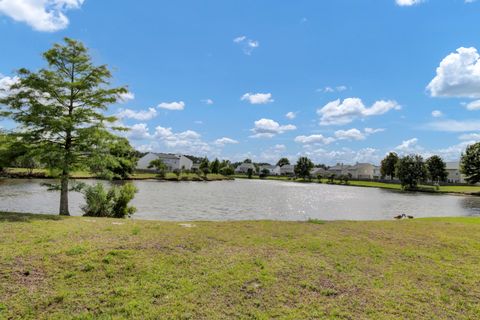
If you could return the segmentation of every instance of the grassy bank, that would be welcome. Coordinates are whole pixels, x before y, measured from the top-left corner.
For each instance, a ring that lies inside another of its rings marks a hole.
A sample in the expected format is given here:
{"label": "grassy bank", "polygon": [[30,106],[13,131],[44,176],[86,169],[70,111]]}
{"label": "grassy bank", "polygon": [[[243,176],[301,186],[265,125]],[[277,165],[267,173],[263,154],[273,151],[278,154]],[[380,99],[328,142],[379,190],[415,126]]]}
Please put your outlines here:
{"label": "grassy bank", "polygon": [[[159,179],[155,173],[143,172],[136,172],[129,177],[130,180],[142,180],[155,179],[169,181],[211,181],[232,180],[234,177],[229,177],[218,174],[208,174],[206,178],[202,175],[200,176],[196,174],[190,173],[183,173],[178,177],[173,173],[167,173],[165,178]],[[29,170],[22,168],[8,168],[6,171],[6,175],[16,178],[44,178],[48,179],[52,177],[48,170],[42,169],[34,169],[30,174]],[[71,174],[71,176],[76,179],[93,179],[96,177],[89,172],[85,171],[76,171]]]}
{"label": "grassy bank", "polygon": [[[444,193],[453,193],[473,195],[480,195],[480,186],[476,185],[471,186],[467,185],[440,186],[438,189],[433,186],[425,185],[420,185],[418,191],[421,192]],[[350,180],[347,185],[342,182],[338,180],[333,180],[335,185],[350,186],[367,187],[371,187],[395,190],[402,190],[401,185],[397,183],[389,183],[373,181],[366,181]],[[269,176],[265,178],[265,180],[286,181],[290,182],[311,183],[318,183],[318,179],[312,179],[312,181],[306,181],[302,179],[298,179],[281,176]],[[244,179],[248,179],[247,175],[235,175],[235,178]],[[328,179],[322,179],[322,183],[329,183]],[[259,179],[259,176],[253,176],[252,179]]]}
{"label": "grassy bank", "polygon": [[92,218],[60,218],[53,216],[0,214],[0,319],[159,319],[223,319],[227,318],[264,319],[470,319],[480,318],[480,218],[460,218],[370,222],[273,222],[269,221],[247,222],[195,222],[188,224],[172,222],[128,221]]}

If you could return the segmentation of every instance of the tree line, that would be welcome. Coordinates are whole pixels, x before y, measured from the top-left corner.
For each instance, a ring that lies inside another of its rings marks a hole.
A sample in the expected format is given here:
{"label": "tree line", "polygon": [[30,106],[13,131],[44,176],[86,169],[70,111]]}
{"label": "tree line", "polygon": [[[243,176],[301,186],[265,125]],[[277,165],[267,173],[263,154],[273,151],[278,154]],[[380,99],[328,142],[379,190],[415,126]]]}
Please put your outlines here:
{"label": "tree line", "polygon": [[[434,155],[424,160],[422,156],[414,154],[400,157],[394,152],[390,152],[381,162],[381,172],[382,178],[389,177],[391,180],[398,179],[404,189],[417,189],[419,184],[425,182],[429,181],[437,185],[447,181],[448,175],[446,164],[440,156]],[[464,175],[466,183],[473,184],[480,182],[480,143],[475,143],[467,147],[464,153],[461,154],[461,158],[459,166],[459,172]]]}

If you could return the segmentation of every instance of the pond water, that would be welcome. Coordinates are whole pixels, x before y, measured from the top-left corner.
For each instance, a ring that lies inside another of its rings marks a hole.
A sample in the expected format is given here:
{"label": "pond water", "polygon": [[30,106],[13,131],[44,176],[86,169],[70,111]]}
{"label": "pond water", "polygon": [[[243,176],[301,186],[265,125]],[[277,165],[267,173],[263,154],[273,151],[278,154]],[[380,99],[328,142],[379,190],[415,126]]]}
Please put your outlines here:
{"label": "pond water", "polygon": [[[350,187],[321,184],[307,184],[277,181],[245,180],[240,179],[235,181],[209,182],[180,182],[134,181],[139,190],[132,204],[138,209],[134,219],[171,220],[257,220],[263,219],[280,220],[305,220],[311,218],[326,220],[369,220],[390,219],[394,216],[403,213],[417,217],[448,216],[471,216],[480,215],[480,197],[418,193],[408,193],[372,188]],[[42,180],[0,179],[0,211],[4,211],[57,214],[59,199],[59,192],[48,192],[45,187],[41,186]],[[71,192],[70,197],[70,210],[73,215],[80,215],[83,198],[82,194]],[[90,180],[85,182],[91,184],[95,182]]]}

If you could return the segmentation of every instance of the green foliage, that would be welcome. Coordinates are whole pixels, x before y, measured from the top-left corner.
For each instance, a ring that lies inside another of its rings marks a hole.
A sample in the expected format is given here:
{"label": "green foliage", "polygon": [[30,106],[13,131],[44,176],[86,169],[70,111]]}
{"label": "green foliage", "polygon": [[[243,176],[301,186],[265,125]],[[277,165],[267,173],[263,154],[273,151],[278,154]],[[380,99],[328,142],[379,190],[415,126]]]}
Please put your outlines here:
{"label": "green foliage", "polygon": [[247,159],[244,160],[243,163],[252,163],[252,160],[247,158]]}
{"label": "green foliage", "polygon": [[396,168],[396,175],[399,179],[403,188],[406,189],[413,190],[417,189],[418,184],[423,181],[427,178],[427,172],[425,164],[422,157],[419,155],[408,155],[410,156],[405,156],[399,159]]}
{"label": "green foliage", "polygon": [[262,178],[266,177],[270,175],[270,170],[269,170],[265,168],[263,169],[262,169],[259,176],[261,177],[259,178]]}
{"label": "green foliage", "polygon": [[323,175],[321,174],[317,174],[317,177],[318,183],[322,183]]}
{"label": "green foliage", "polygon": [[289,162],[288,158],[284,158],[284,157],[280,159],[279,160],[276,165],[282,167],[284,165],[290,165],[290,160]]}
{"label": "green foliage", "polygon": [[210,172],[213,174],[218,174],[220,170],[220,162],[216,157],[215,160],[210,163]]}
{"label": "green foliage", "polygon": [[220,174],[227,176],[230,176],[234,174],[234,168],[232,166],[228,165],[229,166],[225,166],[220,169]]}
{"label": "green foliage", "polygon": [[117,137],[112,135],[111,136],[107,136],[102,140],[104,151],[93,154],[89,161],[88,168],[98,177],[108,179],[120,179],[124,180],[129,178],[132,173],[133,175],[138,159],[138,154],[126,138]]}
{"label": "green foliage", "polygon": [[299,177],[304,179],[310,178],[310,171],[314,168],[314,164],[313,163],[309,158],[305,157],[300,157],[297,162],[295,166],[295,174]]}
{"label": "green foliage", "polygon": [[10,87],[12,93],[1,99],[0,104],[6,107],[1,113],[19,124],[20,129],[15,134],[22,143],[33,146],[41,161],[50,169],[57,169],[61,171],[60,215],[69,215],[68,202],[68,187],[71,171],[85,169],[92,164],[92,159],[109,156],[108,142],[114,137],[107,129],[105,124],[114,122],[116,117],[106,117],[102,112],[106,111],[109,105],[114,103],[119,99],[119,94],[127,92],[126,88],[110,88],[111,73],[105,65],[95,66],[92,62],[87,49],[82,43],[65,37],[64,44],[56,44],[42,55],[47,63],[47,67],[34,72],[21,68],[17,73],[19,81]]}
{"label": "green foliage", "polygon": [[163,178],[165,177],[167,170],[168,169],[166,164],[159,158],[151,161],[150,162],[148,168],[153,168],[156,170],[158,177]]}
{"label": "green foliage", "polygon": [[133,207],[129,206],[129,202],[134,198],[137,189],[133,184],[129,183],[122,186],[113,186],[107,191],[102,183],[98,183],[93,186],[85,186],[83,191],[86,205],[82,207],[85,216],[101,217],[120,218],[130,217],[137,210]]}
{"label": "green foliage", "polygon": [[465,175],[467,183],[474,184],[480,182],[480,142],[467,146],[465,153],[462,153],[461,160],[461,173]]}
{"label": "green foliage", "polygon": [[394,179],[395,178],[396,168],[397,163],[399,159],[398,155],[394,152],[390,152],[381,162],[381,173],[382,177],[384,177],[388,176],[392,179]]}
{"label": "green foliage", "polygon": [[199,168],[199,170],[204,174],[205,178],[210,171],[210,166],[209,161],[207,157],[204,157],[200,163]]}
{"label": "green foliage", "polygon": [[446,164],[439,156],[435,155],[433,155],[425,161],[425,163],[427,170],[428,176],[431,180],[432,182],[436,182],[445,181],[448,175],[448,174],[446,170]]}
{"label": "green foliage", "polygon": [[247,175],[249,179],[251,179],[253,175],[254,171],[252,168],[248,168],[247,171]]}

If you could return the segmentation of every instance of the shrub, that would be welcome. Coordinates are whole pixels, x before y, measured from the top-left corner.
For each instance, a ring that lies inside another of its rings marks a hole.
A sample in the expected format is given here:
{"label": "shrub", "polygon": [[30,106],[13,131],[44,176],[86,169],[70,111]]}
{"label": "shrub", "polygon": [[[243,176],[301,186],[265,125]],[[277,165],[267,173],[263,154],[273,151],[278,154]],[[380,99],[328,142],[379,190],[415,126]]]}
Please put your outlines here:
{"label": "shrub", "polygon": [[86,186],[83,190],[86,205],[81,208],[84,212],[84,216],[99,217],[122,218],[129,217],[134,214],[136,208],[128,205],[130,201],[134,198],[137,188],[132,184],[128,183],[122,186],[114,186],[107,191],[102,183],[98,183],[93,186]]}

